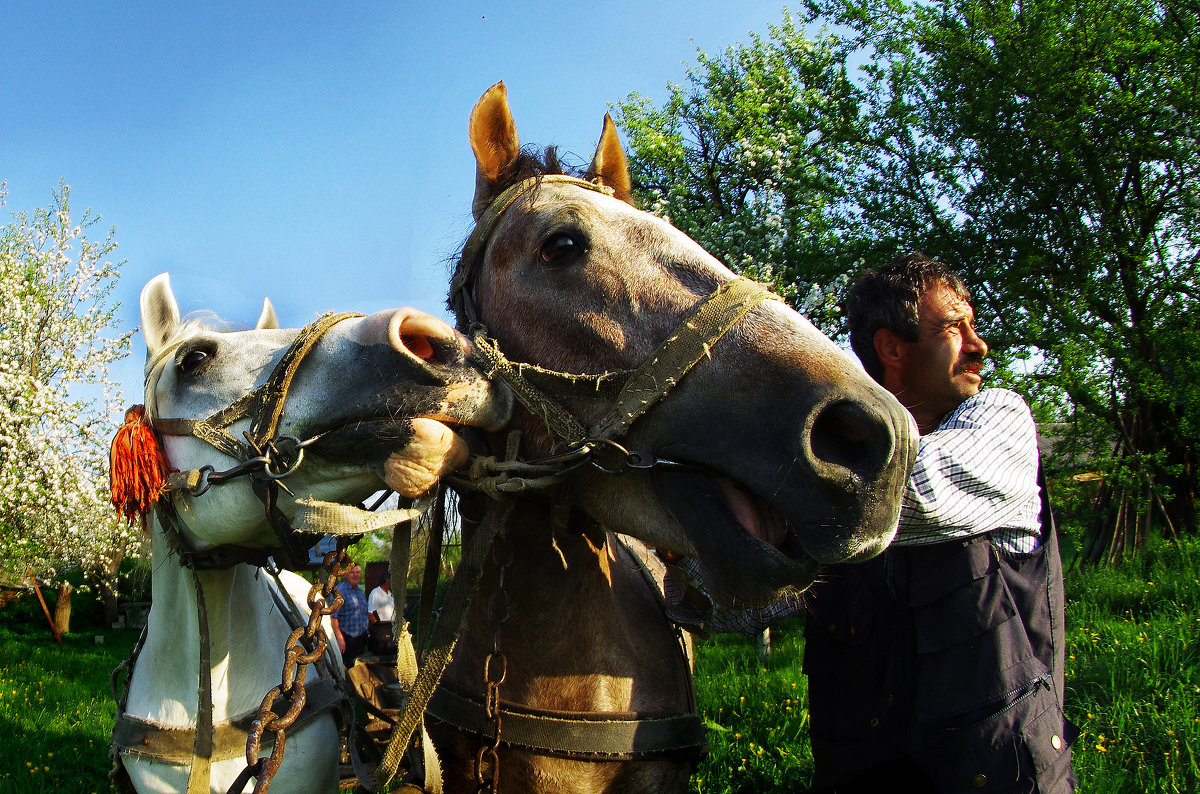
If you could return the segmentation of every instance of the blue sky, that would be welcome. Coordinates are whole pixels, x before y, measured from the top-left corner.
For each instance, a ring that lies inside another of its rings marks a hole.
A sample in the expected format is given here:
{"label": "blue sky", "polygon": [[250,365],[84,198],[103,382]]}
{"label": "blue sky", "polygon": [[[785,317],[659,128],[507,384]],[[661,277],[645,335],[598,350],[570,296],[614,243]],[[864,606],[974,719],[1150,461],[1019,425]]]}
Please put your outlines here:
{"label": "blue sky", "polygon": [[[70,185],[74,213],[90,208],[103,219],[91,239],[114,227],[123,274],[117,291],[122,331],[137,326],[137,294],[149,278],[167,270],[184,311],[211,310],[233,323],[252,324],[266,295],[271,297],[285,326],[300,326],[328,310],[370,311],[409,304],[442,316],[450,258],[469,230],[474,165],[465,133],[469,110],[487,86],[504,79],[522,142],[553,143],[582,160],[590,159],[608,104],[636,92],[661,102],[668,82],[682,82],[699,49],[712,54],[782,19],[782,0],[566,2],[331,2],[239,3],[9,3],[0,14],[0,179],[7,180],[8,202],[2,214],[48,205],[59,179]],[[115,369],[129,403],[141,401],[142,342],[137,337],[131,358]]]}

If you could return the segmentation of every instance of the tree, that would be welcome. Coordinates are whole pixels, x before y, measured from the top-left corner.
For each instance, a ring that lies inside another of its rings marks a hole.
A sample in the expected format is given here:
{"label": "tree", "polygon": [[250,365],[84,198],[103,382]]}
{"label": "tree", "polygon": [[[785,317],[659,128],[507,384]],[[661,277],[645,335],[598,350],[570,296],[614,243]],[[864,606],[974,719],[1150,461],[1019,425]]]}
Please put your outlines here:
{"label": "tree", "polygon": [[[993,346],[996,378],[1025,392],[1043,419],[1056,412],[1076,429],[1063,449],[1083,454],[1106,475],[1090,555],[1108,559],[1143,542],[1152,524],[1169,532],[1195,532],[1199,443],[1194,410],[1200,406],[1200,379],[1193,378],[1200,249],[1200,147],[1196,127],[1200,63],[1196,8],[1152,0],[808,0],[808,23],[822,18],[840,32],[820,46],[832,65],[860,63],[837,102],[811,105],[819,113],[836,106],[835,120],[856,116],[846,146],[832,146],[840,189],[823,191],[815,224],[830,262],[884,262],[900,251],[918,248],[959,268],[975,288],[981,327]],[[754,39],[753,49],[784,49],[782,38],[801,37],[789,19],[769,43]],[[771,105],[807,103],[806,95],[785,92],[769,97]],[[806,262],[789,283],[830,273]],[[716,99],[712,84],[693,81],[693,94]],[[634,146],[634,159],[657,160],[653,149]],[[664,208],[676,221],[687,205],[666,201]],[[729,80],[752,87],[756,78],[738,73]]]}
{"label": "tree", "polygon": [[855,259],[827,210],[832,203],[847,200],[843,170],[861,134],[857,90],[849,80],[843,58],[833,38],[809,41],[786,13],[782,24],[771,27],[768,40],[754,35],[749,45],[736,44],[714,58],[699,52],[697,66],[687,72],[688,88],[673,84],[661,109],[637,94],[613,105],[631,155],[631,172],[639,200],[648,210],[661,214],[735,270],[774,284],[777,290],[829,330],[836,327],[837,299]]}
{"label": "tree", "polygon": [[[77,224],[71,220],[68,186],[59,185],[50,208],[12,214],[12,222],[0,227],[0,563],[8,573],[23,578],[29,570],[44,578],[58,578],[60,598],[70,598],[70,589],[61,574],[80,567],[87,577],[111,593],[115,592],[117,571],[123,558],[140,547],[139,531],[120,523],[108,502],[107,441],[118,425],[119,389],[106,376],[108,365],[127,354],[131,333],[106,336],[118,307],[109,300],[119,274],[117,266],[106,260],[116,246],[111,230],[102,243],[89,242],[83,231],[100,220],[87,212]],[[78,397],[80,391],[100,392],[100,397]],[[4,204],[5,188],[0,182],[0,204]]]}
{"label": "tree", "polygon": [[850,0],[814,1],[811,7],[852,30],[851,42],[864,49],[871,65],[864,69],[871,140],[856,167],[856,192],[873,200],[843,207],[842,216],[880,249],[915,245],[961,266],[979,290],[990,336],[1002,350],[1031,356],[1034,394],[1057,395],[1107,476],[1088,556],[1111,559],[1143,543],[1153,522],[1169,531],[1196,531],[1197,461],[1200,443],[1186,408],[1196,404],[1200,381],[1179,378],[1200,293],[1199,143],[1195,122],[1200,103],[1195,76],[1200,68],[1197,9],[1157,0],[942,0],[930,4]]}

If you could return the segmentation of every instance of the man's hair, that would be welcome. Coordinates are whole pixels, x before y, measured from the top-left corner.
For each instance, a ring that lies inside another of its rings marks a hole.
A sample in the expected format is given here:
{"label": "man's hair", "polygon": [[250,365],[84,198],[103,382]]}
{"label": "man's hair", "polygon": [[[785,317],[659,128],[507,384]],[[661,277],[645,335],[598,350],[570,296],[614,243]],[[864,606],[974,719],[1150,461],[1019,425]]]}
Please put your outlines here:
{"label": "man's hair", "polygon": [[874,348],[874,338],[877,331],[884,327],[907,341],[917,341],[919,337],[918,308],[922,294],[937,284],[946,285],[965,301],[970,301],[970,293],[962,279],[948,267],[917,250],[898,257],[884,265],[866,271],[852,287],[846,301],[846,315],[852,348],[871,377],[882,383],[883,367]]}

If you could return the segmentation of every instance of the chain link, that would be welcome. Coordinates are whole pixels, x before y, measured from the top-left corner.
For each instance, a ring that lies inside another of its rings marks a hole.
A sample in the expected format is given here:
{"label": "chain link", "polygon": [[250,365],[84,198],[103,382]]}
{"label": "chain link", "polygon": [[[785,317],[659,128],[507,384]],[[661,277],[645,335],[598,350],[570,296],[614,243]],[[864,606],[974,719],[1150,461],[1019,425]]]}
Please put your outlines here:
{"label": "chain link", "polygon": [[[264,698],[249,730],[246,753],[247,763],[257,780],[254,790],[255,794],[267,793],[271,781],[282,762],[287,731],[300,715],[307,701],[305,686],[308,665],[316,662],[327,650],[328,641],[321,624],[323,618],[334,613],[344,602],[341,592],[336,589],[338,578],[351,567],[346,562],[346,550],[341,549],[326,554],[322,562],[326,575],[323,582],[316,582],[311,586],[307,598],[310,614],[307,626],[293,630],[286,641],[281,684],[272,688]],[[274,745],[268,758],[260,758],[261,743],[268,733],[274,734]],[[281,716],[274,709],[277,700],[285,710]]]}
{"label": "chain link", "polygon": [[[507,658],[500,648],[502,625],[511,615],[511,599],[505,588],[506,573],[513,560],[513,553],[510,541],[505,536],[498,536],[492,544],[492,558],[498,569],[496,589],[488,600],[487,617],[493,628],[493,638],[492,649],[485,659],[483,669],[485,688],[485,711],[487,722],[481,727],[475,765],[476,794],[496,794],[499,783],[499,757],[498,752],[501,741],[501,726],[500,689],[507,677]],[[484,732],[489,726],[494,735],[489,744]]]}

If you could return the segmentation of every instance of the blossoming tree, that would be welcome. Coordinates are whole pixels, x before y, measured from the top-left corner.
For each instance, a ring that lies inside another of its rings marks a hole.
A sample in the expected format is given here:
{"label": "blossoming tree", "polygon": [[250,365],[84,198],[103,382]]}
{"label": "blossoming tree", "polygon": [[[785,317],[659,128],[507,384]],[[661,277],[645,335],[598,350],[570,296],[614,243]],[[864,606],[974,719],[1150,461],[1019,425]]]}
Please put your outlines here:
{"label": "blossoming tree", "polygon": [[[116,573],[123,559],[140,547],[140,528],[122,525],[107,502],[107,442],[119,422],[120,390],[106,375],[109,365],[128,353],[130,333],[115,333],[111,294],[119,275],[118,266],[107,259],[117,246],[111,230],[100,244],[86,239],[85,230],[100,220],[88,211],[77,222],[72,220],[67,185],[59,184],[49,208],[13,213],[9,222],[0,227],[0,564],[6,573],[23,579],[31,569],[37,577],[57,581],[60,630],[69,617],[70,589],[63,575],[80,567],[88,580],[98,585],[111,606],[115,606]],[[5,184],[0,182],[0,205],[5,204]]]}

